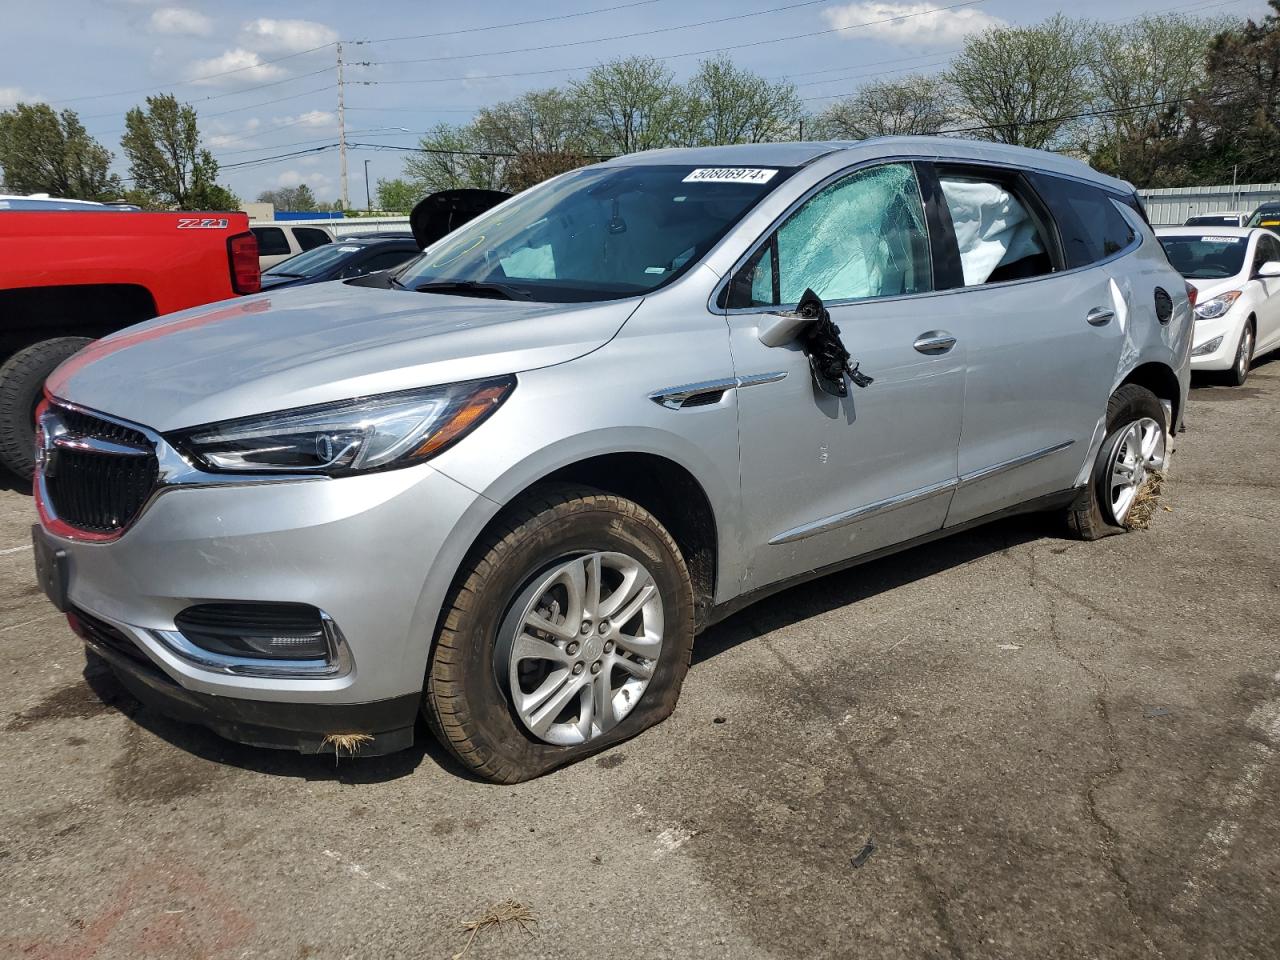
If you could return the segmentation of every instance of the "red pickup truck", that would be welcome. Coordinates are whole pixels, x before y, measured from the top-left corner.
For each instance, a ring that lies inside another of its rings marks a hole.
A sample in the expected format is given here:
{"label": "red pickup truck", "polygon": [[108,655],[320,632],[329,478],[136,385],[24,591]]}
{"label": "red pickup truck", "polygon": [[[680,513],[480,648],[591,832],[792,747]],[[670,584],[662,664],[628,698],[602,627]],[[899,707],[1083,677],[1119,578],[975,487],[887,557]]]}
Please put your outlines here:
{"label": "red pickup truck", "polygon": [[244,213],[146,213],[84,202],[0,197],[0,465],[27,479],[34,467],[33,413],[48,373],[91,340],[152,317],[260,290],[257,244]]}

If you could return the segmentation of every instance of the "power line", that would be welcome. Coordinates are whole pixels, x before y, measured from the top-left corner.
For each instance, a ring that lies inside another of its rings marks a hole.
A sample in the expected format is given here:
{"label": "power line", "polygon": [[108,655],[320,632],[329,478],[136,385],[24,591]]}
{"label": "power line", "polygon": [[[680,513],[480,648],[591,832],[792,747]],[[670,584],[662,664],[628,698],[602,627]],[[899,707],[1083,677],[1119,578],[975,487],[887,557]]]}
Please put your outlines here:
{"label": "power line", "polygon": [[[839,33],[860,28],[907,20],[917,17],[985,2],[985,0],[960,0],[949,5],[930,8],[907,14],[817,31],[727,45],[719,47],[653,57],[662,61],[722,52]],[[560,67],[540,70],[497,74],[474,74],[443,78],[391,80],[364,80],[347,82],[368,85],[393,85],[455,82],[528,76],[593,69],[600,64],[572,67]],[[378,65],[384,61],[373,61],[368,65]]]}
{"label": "power line", "polygon": [[[829,0],[800,0],[800,2],[762,10],[693,22],[600,37],[527,47],[467,54],[457,54],[435,57],[372,61],[369,65],[385,65],[442,62],[481,57],[502,56],[519,53],[534,52],[596,44],[605,42],[651,36],[677,31],[682,31],[747,19],[782,12],[829,2]],[[984,2],[984,0],[966,0],[972,3]]]}
{"label": "power line", "polygon": [[56,104],[101,99],[162,90],[175,86],[181,86],[193,84],[267,66],[333,46],[335,42],[331,42],[269,60],[261,61],[225,71],[179,80],[166,81],[156,85],[111,93],[80,96],[47,101],[51,104]]}
{"label": "power line", "polygon": [[465,28],[428,34],[410,35],[374,39],[352,40],[352,44],[371,44],[410,40],[432,39],[481,32],[567,20],[649,5],[663,0],[633,0],[635,1],[597,9],[534,19],[477,27]]}
{"label": "power line", "polygon": [[1072,120],[1099,117],[1145,109],[1191,102],[1194,98],[1184,97],[1140,104],[1086,111],[1074,114],[1020,121],[980,125],[960,128],[955,128],[936,131],[936,135],[946,135],[997,130],[1067,122]]}

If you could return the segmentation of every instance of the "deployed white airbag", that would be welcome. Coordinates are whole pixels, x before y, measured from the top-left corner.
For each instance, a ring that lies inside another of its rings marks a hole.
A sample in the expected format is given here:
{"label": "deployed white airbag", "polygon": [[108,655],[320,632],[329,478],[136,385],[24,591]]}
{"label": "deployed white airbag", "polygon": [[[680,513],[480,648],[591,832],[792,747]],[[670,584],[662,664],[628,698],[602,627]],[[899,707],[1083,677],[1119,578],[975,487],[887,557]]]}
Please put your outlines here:
{"label": "deployed white airbag", "polygon": [[998,267],[1045,251],[1038,232],[1027,211],[1015,196],[996,184],[969,179],[941,177],[941,185],[952,219],[958,243],[964,279],[966,286],[984,284]]}

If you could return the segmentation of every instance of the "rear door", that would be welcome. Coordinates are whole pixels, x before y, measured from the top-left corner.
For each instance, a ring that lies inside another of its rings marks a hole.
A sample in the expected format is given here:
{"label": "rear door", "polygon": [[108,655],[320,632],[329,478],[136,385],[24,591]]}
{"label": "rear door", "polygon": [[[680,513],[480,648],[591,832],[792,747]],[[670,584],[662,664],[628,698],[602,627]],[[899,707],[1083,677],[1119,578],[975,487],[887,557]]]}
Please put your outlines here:
{"label": "rear door", "polygon": [[966,349],[967,367],[963,420],[958,455],[959,485],[945,523],[951,526],[1074,487],[1102,419],[1118,366],[1128,314],[1127,293],[1113,281],[1105,263],[1136,239],[1133,229],[1105,195],[1080,194],[1081,183],[1006,169],[967,164],[935,166],[948,228],[942,240],[954,245],[962,265],[961,288],[945,299],[947,313],[938,322],[950,328]]}

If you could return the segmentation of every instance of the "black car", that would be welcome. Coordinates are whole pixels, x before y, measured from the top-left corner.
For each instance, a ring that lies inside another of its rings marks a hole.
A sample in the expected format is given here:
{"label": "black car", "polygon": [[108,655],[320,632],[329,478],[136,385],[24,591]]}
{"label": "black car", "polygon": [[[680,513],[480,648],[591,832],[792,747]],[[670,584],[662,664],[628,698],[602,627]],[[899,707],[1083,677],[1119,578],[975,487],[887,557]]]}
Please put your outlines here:
{"label": "black car", "polygon": [[411,259],[421,251],[410,233],[398,234],[375,234],[341,238],[333,243],[302,252],[263,271],[260,285],[264,291],[283,287],[354,278],[396,267]]}
{"label": "black car", "polygon": [[1271,201],[1260,204],[1255,210],[1245,226],[1273,229],[1280,225],[1280,202]]}

